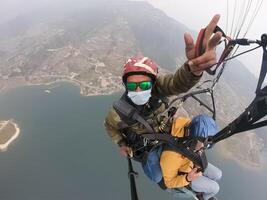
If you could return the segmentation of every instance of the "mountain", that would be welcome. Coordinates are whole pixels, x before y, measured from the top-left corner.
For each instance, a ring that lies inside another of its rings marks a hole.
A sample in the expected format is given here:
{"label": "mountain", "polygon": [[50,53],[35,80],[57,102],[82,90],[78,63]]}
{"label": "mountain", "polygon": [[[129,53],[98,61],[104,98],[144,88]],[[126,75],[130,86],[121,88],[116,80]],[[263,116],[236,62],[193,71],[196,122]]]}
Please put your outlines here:
{"label": "mountain", "polygon": [[[123,0],[105,1],[89,1],[80,0],[75,5],[67,3],[63,6],[62,4],[52,5],[43,8],[17,17],[10,21],[0,25],[0,88],[10,88],[18,85],[33,84],[43,84],[61,80],[72,81],[81,86],[81,93],[85,95],[108,94],[122,89],[121,80],[121,66],[130,55],[143,54],[153,59],[165,70],[174,71],[185,59],[184,51],[183,32],[193,32],[182,24],[168,17],[161,11],[144,2],[135,2]],[[241,113],[252,97],[256,83],[255,77],[239,62],[235,60],[229,63],[215,89],[215,96],[218,120],[223,127]],[[238,151],[229,144],[228,152],[247,161],[260,160],[255,157],[262,148],[247,147],[248,152]],[[187,100],[185,107],[191,116],[200,113],[208,112],[191,100]],[[235,136],[227,142],[232,145],[232,141],[243,149],[247,137]],[[253,133],[248,133],[252,143],[261,145],[262,141]],[[207,95],[202,95],[202,99],[207,102],[209,100]],[[252,158],[249,152],[257,152]],[[206,75],[205,80],[214,78]]]}
{"label": "mountain", "polygon": [[[154,59],[160,65],[172,70],[176,65],[177,56],[182,54],[184,48],[181,41],[182,35],[185,31],[186,27],[170,18],[166,17],[164,13],[143,2],[134,2],[117,0],[107,4],[106,1],[100,1],[82,6],[74,7],[68,6],[63,9],[57,6],[40,10],[17,17],[13,20],[1,25],[0,32],[0,44],[2,48],[1,52],[0,71],[1,75],[6,78],[19,77],[24,78],[26,83],[39,83],[50,82],[59,78],[72,79],[71,77],[77,77],[73,80],[81,85],[84,94],[95,93],[93,94],[106,93],[112,90],[118,90],[122,87],[115,83],[120,80],[121,68],[119,67],[131,55],[141,53]],[[111,86],[111,90],[104,87],[107,85]]]}

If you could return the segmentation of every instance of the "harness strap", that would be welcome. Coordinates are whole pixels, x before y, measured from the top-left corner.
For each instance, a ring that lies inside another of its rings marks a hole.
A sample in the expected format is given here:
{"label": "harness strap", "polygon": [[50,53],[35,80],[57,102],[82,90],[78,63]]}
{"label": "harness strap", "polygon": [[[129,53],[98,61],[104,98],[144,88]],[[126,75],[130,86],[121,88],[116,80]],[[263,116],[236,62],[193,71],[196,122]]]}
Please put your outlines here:
{"label": "harness strap", "polygon": [[113,107],[116,111],[126,117],[126,118],[135,120],[139,122],[144,125],[147,130],[149,133],[153,133],[155,132],[153,128],[150,125],[139,113],[136,108],[135,108],[123,99],[119,99],[118,101],[114,102]]}
{"label": "harness strap", "polygon": [[195,164],[201,167],[201,169],[203,172],[206,168],[208,164],[206,156],[204,152],[203,152],[200,154],[193,151],[191,147],[190,149],[191,143],[193,143],[199,138],[193,137],[195,138],[188,136],[180,138],[167,134],[158,134],[160,133],[151,134],[147,133],[149,134],[142,134],[142,136],[150,140],[156,140],[162,143],[164,143],[170,145],[173,149],[175,151],[181,154],[190,160]]}

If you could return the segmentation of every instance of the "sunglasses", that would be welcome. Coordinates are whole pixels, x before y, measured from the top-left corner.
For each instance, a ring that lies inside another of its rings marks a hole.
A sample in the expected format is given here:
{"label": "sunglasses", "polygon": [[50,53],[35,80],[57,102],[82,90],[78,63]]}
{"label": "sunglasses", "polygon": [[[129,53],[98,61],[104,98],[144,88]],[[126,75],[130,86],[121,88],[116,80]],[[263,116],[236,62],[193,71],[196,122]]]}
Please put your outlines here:
{"label": "sunglasses", "polygon": [[135,91],[137,88],[138,87],[142,90],[147,90],[151,88],[152,86],[152,82],[150,81],[144,81],[140,82],[128,82],[126,83],[126,87],[128,91]]}

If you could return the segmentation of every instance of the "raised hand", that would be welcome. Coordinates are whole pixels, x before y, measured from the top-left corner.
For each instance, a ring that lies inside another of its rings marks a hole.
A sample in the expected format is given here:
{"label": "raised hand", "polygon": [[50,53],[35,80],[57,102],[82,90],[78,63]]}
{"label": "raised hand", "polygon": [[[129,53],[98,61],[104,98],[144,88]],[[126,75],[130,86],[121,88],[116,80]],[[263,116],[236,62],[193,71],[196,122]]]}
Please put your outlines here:
{"label": "raised hand", "polygon": [[217,31],[214,35],[213,33],[215,28],[216,27],[220,17],[219,15],[215,15],[210,22],[206,28],[205,34],[204,36],[202,49],[203,48],[205,53],[195,59],[195,45],[193,40],[190,34],[186,33],[185,32],[184,38],[186,49],[185,48],[187,58],[188,60],[188,64],[192,73],[196,75],[201,75],[204,70],[208,68],[212,65],[216,63],[216,53],[215,49],[220,40],[222,36],[222,33],[218,32]]}

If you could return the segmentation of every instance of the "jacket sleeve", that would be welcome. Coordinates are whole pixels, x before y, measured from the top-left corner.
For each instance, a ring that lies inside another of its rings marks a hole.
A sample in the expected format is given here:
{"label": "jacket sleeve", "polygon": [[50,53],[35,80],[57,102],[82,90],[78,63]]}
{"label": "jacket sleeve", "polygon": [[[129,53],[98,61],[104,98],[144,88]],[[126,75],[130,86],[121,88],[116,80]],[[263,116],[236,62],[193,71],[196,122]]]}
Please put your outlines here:
{"label": "jacket sleeve", "polygon": [[163,151],[161,155],[160,162],[161,167],[162,171],[164,182],[167,188],[178,188],[183,187],[189,184],[189,183],[186,179],[186,174],[182,175],[178,175],[179,170],[181,166],[183,163],[183,159],[179,159],[177,156],[177,153],[172,151]]}
{"label": "jacket sleeve", "polygon": [[159,75],[157,79],[156,80],[156,92],[160,95],[166,96],[177,95],[181,93],[187,92],[190,89],[200,80],[201,76],[197,76],[191,73],[187,64],[185,64],[179,68],[174,74],[169,74]]}
{"label": "jacket sleeve", "polygon": [[124,138],[119,130],[119,126],[118,125],[120,121],[121,121],[119,116],[113,108],[112,108],[107,115],[104,121],[104,125],[108,134],[111,138],[116,144]]}

